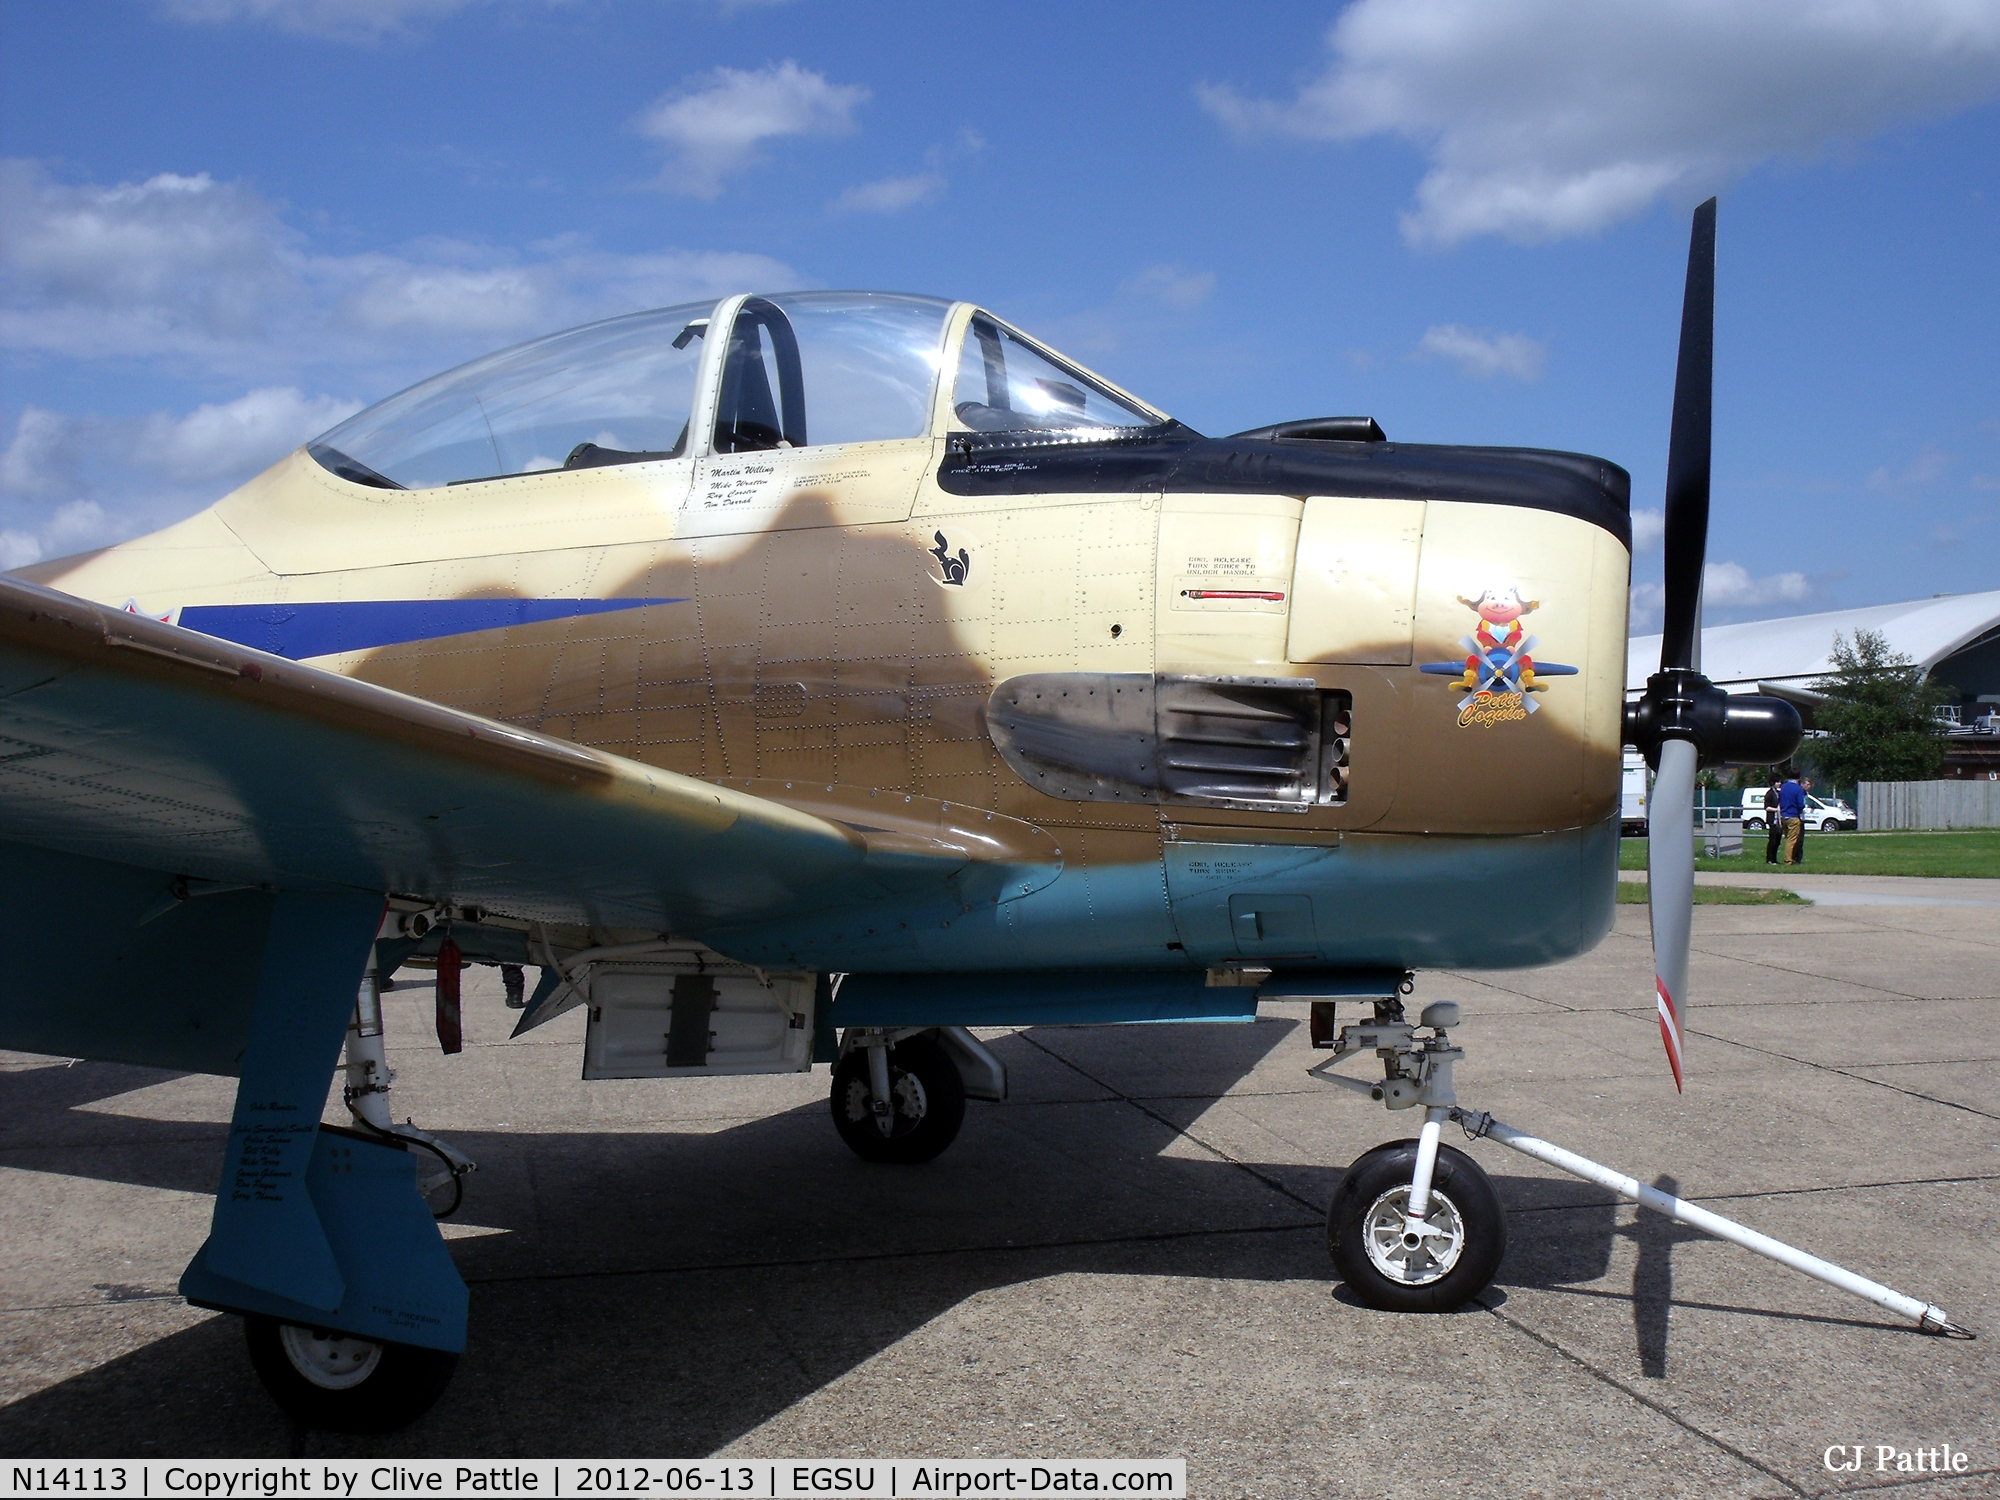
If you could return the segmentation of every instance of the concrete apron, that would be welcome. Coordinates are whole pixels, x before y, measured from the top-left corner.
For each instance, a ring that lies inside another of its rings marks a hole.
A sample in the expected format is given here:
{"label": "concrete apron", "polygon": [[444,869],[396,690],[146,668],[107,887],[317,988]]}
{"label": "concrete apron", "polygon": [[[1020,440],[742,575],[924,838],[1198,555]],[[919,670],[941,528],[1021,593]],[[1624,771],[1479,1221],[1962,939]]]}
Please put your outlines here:
{"label": "concrete apron", "polygon": [[[1787,889],[1809,898],[1819,905],[2000,907],[2000,879],[1838,875],[1815,874],[1771,865],[1761,872],[1696,871],[1696,884],[1764,889]],[[1619,880],[1645,882],[1648,878],[1646,871],[1620,871]]]}
{"label": "concrete apron", "polygon": [[[1970,1345],[1923,1337],[1865,1305],[1483,1142],[1465,1146],[1493,1177],[1509,1218],[1510,1254],[1479,1303],[1452,1317],[1404,1318],[1358,1307],[1330,1272],[1322,1218],[1342,1165],[1378,1142],[1415,1133],[1409,1117],[1311,1082],[1303,1003],[1277,1002],[1249,1026],[1042,1027],[986,1035],[1011,1068],[1012,1102],[971,1106],[963,1136],[938,1162],[906,1171],[866,1166],[839,1146],[826,1115],[826,1069],[800,1077],[597,1084],[579,1081],[580,1013],[510,1043],[496,975],[468,976],[463,1054],[442,1058],[429,1038],[431,990],[407,981],[387,1000],[398,1106],[480,1158],[450,1247],[473,1292],[468,1356],[437,1409],[405,1432],[367,1441],[292,1431],[253,1383],[236,1322],[175,1301],[174,1278],[205,1234],[234,1095],[226,1080],[17,1056],[0,1062],[0,1453],[100,1455],[1184,1455],[1198,1495],[1792,1495],[1916,1479],[1915,1496],[1989,1493],[2000,1474],[2000,1251],[2000,913],[1986,907],[1697,909],[1684,1096],[1673,1092],[1653,1018],[1645,910],[1625,906],[1605,943],[1578,961],[1542,970],[1420,974],[1416,998],[1462,1004],[1460,1092],[1469,1104],[1942,1306],[1986,1336]],[[1945,1444],[1971,1458],[1959,1476],[1912,1467]],[[1866,1472],[1828,1470],[1827,1450],[1860,1444]]]}

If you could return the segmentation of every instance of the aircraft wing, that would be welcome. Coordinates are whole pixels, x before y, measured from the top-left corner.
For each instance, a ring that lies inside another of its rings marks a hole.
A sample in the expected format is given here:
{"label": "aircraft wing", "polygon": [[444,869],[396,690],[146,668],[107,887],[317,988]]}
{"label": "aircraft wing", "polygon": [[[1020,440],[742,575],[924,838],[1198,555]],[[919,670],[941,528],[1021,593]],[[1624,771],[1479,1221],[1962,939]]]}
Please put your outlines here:
{"label": "aircraft wing", "polygon": [[0,576],[0,830],[18,870],[40,849],[205,881],[278,890],[384,892],[483,907],[519,918],[692,936],[946,882],[986,854],[947,827],[886,832],[662,770]]}

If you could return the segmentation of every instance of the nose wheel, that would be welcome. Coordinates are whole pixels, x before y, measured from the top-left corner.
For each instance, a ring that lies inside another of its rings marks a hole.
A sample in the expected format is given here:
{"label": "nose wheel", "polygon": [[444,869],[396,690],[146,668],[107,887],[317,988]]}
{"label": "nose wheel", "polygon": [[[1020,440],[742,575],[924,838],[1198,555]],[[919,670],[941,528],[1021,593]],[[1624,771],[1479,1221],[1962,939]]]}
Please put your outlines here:
{"label": "nose wheel", "polygon": [[1391,1312],[1448,1312],[1464,1304],[1491,1281],[1506,1248],[1505,1222],[1497,1196],[1485,1173],[1470,1156],[1452,1147],[1439,1145],[1425,1214],[1412,1215],[1411,1200],[1420,1142],[1407,1139],[1379,1146],[1359,1158],[1344,1176],[1328,1212],[1328,1242],[1338,1272],[1366,1305]]}

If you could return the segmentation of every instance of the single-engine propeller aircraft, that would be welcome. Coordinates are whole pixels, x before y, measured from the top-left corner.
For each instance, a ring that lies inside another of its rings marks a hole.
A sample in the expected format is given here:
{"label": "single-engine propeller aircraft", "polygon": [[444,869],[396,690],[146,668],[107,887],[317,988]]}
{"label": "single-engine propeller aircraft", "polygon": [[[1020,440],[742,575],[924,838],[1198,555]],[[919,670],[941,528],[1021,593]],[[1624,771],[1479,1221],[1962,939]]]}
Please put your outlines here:
{"label": "single-engine propeller aircraft", "polygon": [[[1344,1175],[1328,1225],[1339,1273],[1375,1306],[1452,1308],[1487,1285],[1505,1244],[1499,1201],[1470,1155],[1438,1144],[1445,1121],[1565,1155],[1456,1104],[1448,1002],[1406,1017],[1413,970],[1542,965],[1589,950],[1613,922],[1623,743],[1654,760],[1652,897],[1661,1027],[1678,1084],[1692,877],[1688,806],[1698,761],[1784,759],[1800,732],[1791,706],[1711,688],[1695,658],[1706,521],[1714,204],[1697,212],[1672,430],[1663,669],[1627,716],[1628,474],[1572,453],[1392,443],[1369,418],[1309,419],[1208,439],[974,305],[877,292],[739,296],[601,321],[477,359],[358,413],[201,513],[160,533],[0,578],[0,888],[12,921],[65,965],[59,987],[21,963],[0,978],[0,1046],[240,1076],[210,1236],[181,1281],[190,1302],[245,1315],[254,1366],[282,1405],[310,1424],[368,1430],[406,1422],[434,1401],[464,1344],[466,1299],[424,1192],[454,1198],[469,1161],[389,1111],[379,989],[405,961],[436,966],[440,1041],[456,1048],[459,969],[468,961],[538,968],[519,1029],[586,1005],[586,1079],[831,1069],[833,1125],[861,1157],[896,1164],[935,1158],[958,1132],[967,1098],[1003,1098],[1005,1070],[969,1027],[1250,1017],[1261,995],[1312,999],[1316,1043],[1382,1060],[1376,1098],[1423,1111],[1423,1134],[1367,1153]],[[352,1126],[320,1121],[337,1065]]]}

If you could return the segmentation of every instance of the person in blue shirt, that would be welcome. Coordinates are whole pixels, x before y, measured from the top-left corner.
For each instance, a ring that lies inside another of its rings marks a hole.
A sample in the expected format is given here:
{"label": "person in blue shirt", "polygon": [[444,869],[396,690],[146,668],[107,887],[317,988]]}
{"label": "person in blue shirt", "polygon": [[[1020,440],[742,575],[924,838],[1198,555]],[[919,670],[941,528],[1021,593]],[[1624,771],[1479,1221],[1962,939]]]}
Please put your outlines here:
{"label": "person in blue shirt", "polygon": [[1795,866],[1802,862],[1803,820],[1806,804],[1806,793],[1796,776],[1788,774],[1779,791],[1779,810],[1784,826],[1784,865]]}

